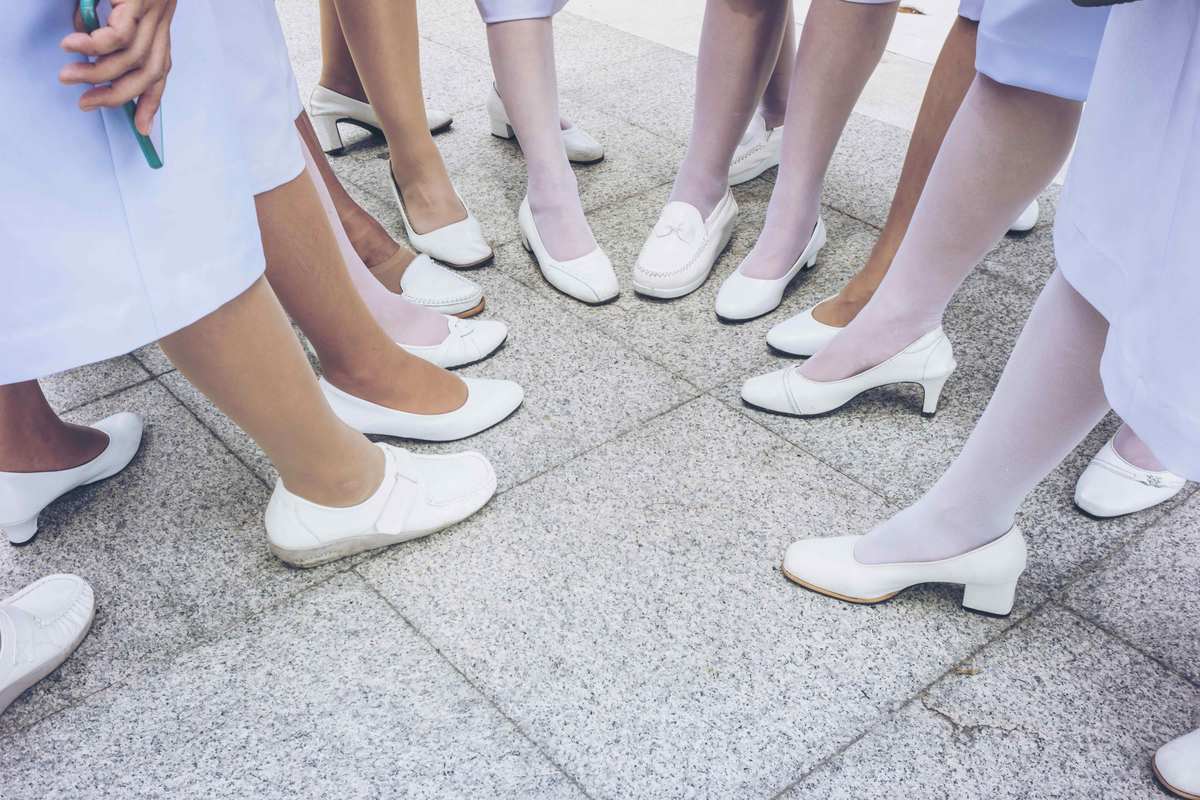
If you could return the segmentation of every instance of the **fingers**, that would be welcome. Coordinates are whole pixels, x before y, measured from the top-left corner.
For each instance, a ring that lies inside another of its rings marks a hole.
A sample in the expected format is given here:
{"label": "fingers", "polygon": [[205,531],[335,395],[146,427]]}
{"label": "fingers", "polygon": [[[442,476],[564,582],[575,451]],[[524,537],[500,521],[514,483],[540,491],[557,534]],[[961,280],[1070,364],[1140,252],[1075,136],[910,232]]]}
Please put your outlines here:
{"label": "fingers", "polygon": [[[80,99],[80,107],[84,110],[92,110],[98,107],[116,107],[136,98],[150,90],[152,86],[165,80],[169,66],[169,38],[165,35],[156,38],[156,42],[146,62],[142,67],[124,74],[108,85],[95,87],[84,92]],[[157,108],[156,101],[153,108]],[[153,113],[147,112],[152,117]]]}
{"label": "fingers", "polygon": [[154,117],[158,112],[166,85],[166,75],[170,72],[171,64],[169,52],[169,33],[168,33],[166,64],[163,77],[154,83],[144,92],[139,96],[134,121],[136,129],[144,135],[149,136],[153,125]]}
{"label": "fingers", "polygon": [[112,12],[104,26],[91,33],[71,33],[61,41],[62,49],[88,57],[98,57],[110,54],[129,48],[137,38],[140,20],[149,13],[155,13],[161,10],[160,4],[156,3],[147,9],[145,0],[124,0],[119,3],[115,3]]}
{"label": "fingers", "polygon": [[[66,65],[60,70],[59,80],[67,84],[78,84],[85,83],[98,84],[110,82],[125,74],[142,66],[150,57],[162,14],[162,10],[160,6],[144,16],[140,25],[136,26],[132,40],[123,48],[109,55],[100,56],[93,62],[73,62]],[[101,28],[92,35],[97,36],[108,28]]]}

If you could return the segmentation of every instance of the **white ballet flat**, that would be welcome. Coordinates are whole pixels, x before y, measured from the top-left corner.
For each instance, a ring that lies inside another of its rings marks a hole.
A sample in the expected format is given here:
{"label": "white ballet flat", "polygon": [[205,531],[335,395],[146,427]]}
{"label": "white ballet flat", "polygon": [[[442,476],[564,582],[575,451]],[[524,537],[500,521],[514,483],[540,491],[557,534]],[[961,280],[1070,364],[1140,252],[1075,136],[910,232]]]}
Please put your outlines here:
{"label": "white ballet flat", "polygon": [[354,396],[334,386],[322,378],[319,385],[335,414],[346,424],[362,433],[433,442],[449,442],[473,436],[499,423],[511,415],[522,403],[524,396],[523,389],[512,381],[475,378],[463,378],[468,390],[467,401],[456,410],[441,414],[420,414],[394,410]]}
{"label": "white ballet flat", "polygon": [[730,166],[729,179],[730,186],[737,186],[758,177],[770,169],[779,165],[784,131],[783,126],[768,130],[762,112],[756,112],[737,148]]}
{"label": "white ballet flat", "polygon": [[497,487],[495,472],[485,456],[472,451],[451,455],[420,455],[383,443],[376,443],[386,456],[384,479],[375,493],[359,505],[344,508],[321,506],[294,495],[278,480],[264,518],[269,547],[278,558],[296,567],[312,567],[363,552],[412,540],[437,532],[470,517],[490,500]]}
{"label": "white ballet flat", "polygon": [[91,461],[73,468],[55,471],[22,473],[12,472],[0,472],[0,530],[4,530],[11,544],[20,544],[30,541],[38,531],[38,518],[42,510],[56,499],[78,487],[104,480],[123,470],[136,454],[142,440],[143,422],[140,416],[127,412],[122,412],[96,422],[91,426],[106,433],[109,439],[107,447]]}
{"label": "white ballet flat", "polygon": [[76,575],[60,574],[42,578],[0,602],[0,715],[22,693],[55,670],[73,653],[90,629],[94,616],[94,594],[88,583]]}
{"label": "white ballet flat", "polygon": [[441,343],[434,345],[409,345],[402,342],[396,342],[408,352],[445,369],[452,369],[475,363],[489,357],[505,342],[509,330],[506,324],[497,320],[485,320],[477,319],[465,320],[447,315],[448,335]]}
{"label": "white ballet flat", "polygon": [[409,302],[449,315],[454,315],[481,310],[484,300],[482,288],[478,284],[458,273],[435,263],[428,255],[419,254],[406,268],[400,279],[401,292]]}
{"label": "white ballet flat", "polygon": [[691,204],[678,201],[668,203],[643,246],[634,267],[634,288],[639,294],[666,299],[681,297],[700,287],[708,277],[718,257],[724,250],[733,234],[739,207],[730,190],[725,195],[706,220]]}
{"label": "white ballet flat", "polygon": [[780,351],[797,356],[811,357],[830,342],[843,328],[826,324],[816,320],[813,314],[816,307],[836,296],[835,295],[772,327],[767,333],[767,341],[770,346]]}
{"label": "white ballet flat", "polygon": [[1179,737],[1161,746],[1156,753],[1152,763],[1155,774],[1164,787],[1177,796],[1186,800],[1200,800],[1200,729]]}
{"label": "white ballet flat", "polygon": [[[339,123],[351,124],[375,134],[382,134],[382,126],[371,105],[318,85],[310,95],[309,114],[322,149],[327,154],[335,154],[344,150],[344,142],[338,128]],[[451,114],[438,110],[427,110],[427,124],[431,133],[435,134],[448,130],[453,121]]]}
{"label": "white ballet flat", "polygon": [[874,388],[897,383],[919,383],[924,391],[923,413],[935,413],[943,385],[956,367],[951,344],[940,327],[928,333],[881,364],[848,378],[835,381],[813,381],[801,375],[799,364],[749,379],[742,388],[741,395],[746,402],[758,407],[784,414],[806,416],[827,413],[840,407],[861,393]]}
{"label": "white ballet flat", "polygon": [[1114,439],[1110,439],[1095,455],[1077,481],[1074,498],[1076,505],[1092,516],[1105,518],[1120,516],[1144,510],[1169,500],[1181,491],[1186,483],[1185,479],[1169,471],[1153,471],[1143,469],[1125,460],[1115,449]]}
{"label": "white ballet flat", "polygon": [[528,197],[524,197],[519,209],[518,220],[522,243],[527,251],[532,253],[543,275],[550,284],[567,295],[589,304],[599,304],[611,301],[619,295],[619,283],[611,262],[605,253],[598,247],[586,255],[567,261],[559,261],[549,254],[542,240],[529,206]]}
{"label": "white ballet flat", "polygon": [[855,545],[863,536],[820,537],[793,542],[786,550],[782,568],[785,576],[799,585],[830,597],[858,604],[873,604],[887,601],[908,587],[924,583],[947,583],[964,585],[963,607],[992,615],[1006,616],[1012,611],[1018,579],[1026,567],[1027,558],[1026,545],[1020,530],[1015,526],[1001,537],[961,555],[936,561],[871,564],[860,562],[854,554]]}
{"label": "white ballet flat", "polygon": [[716,314],[724,320],[743,321],[753,319],[775,310],[782,301],[785,290],[800,271],[812,268],[815,264],[819,253],[827,241],[826,226],[819,216],[809,241],[801,254],[785,274],[778,279],[759,279],[743,274],[740,267],[727,277],[719,290],[715,305]]}
{"label": "white ballet flat", "polygon": [[400,190],[389,166],[389,175],[394,198],[400,211],[407,237],[414,250],[424,253],[437,260],[458,268],[472,268],[482,266],[491,261],[494,255],[491,246],[487,241],[478,222],[456,190],[456,195],[466,211],[466,218],[423,234],[416,233],[410,224]]}
{"label": "white ballet flat", "polygon": [[[577,126],[573,125],[561,131],[563,142],[569,161],[582,165],[593,164],[603,160],[605,156],[603,145],[585,131]],[[486,103],[491,132],[496,137],[508,140],[517,138],[502,100],[493,84]]]}
{"label": "white ballet flat", "polygon": [[1036,225],[1039,219],[1040,213],[1039,201],[1035,198],[1012,224],[1009,230],[1014,233],[1023,233],[1032,230]]}

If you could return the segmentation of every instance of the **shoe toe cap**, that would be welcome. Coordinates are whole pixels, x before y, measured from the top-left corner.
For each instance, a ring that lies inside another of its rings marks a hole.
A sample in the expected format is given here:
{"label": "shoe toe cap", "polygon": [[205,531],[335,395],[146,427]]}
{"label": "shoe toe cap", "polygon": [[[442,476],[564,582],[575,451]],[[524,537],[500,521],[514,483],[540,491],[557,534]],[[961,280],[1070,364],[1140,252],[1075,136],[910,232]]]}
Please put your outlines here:
{"label": "shoe toe cap", "polygon": [[811,309],[799,315],[774,326],[768,331],[767,338],[768,344],[778,350],[791,354],[803,356],[813,356],[834,338],[840,329],[820,323],[811,317]]}
{"label": "shoe toe cap", "polygon": [[746,320],[760,316],[774,309],[778,304],[778,300],[771,302],[771,297],[764,291],[765,287],[757,286],[755,281],[746,278],[738,272],[734,272],[725,281],[718,292],[715,304],[715,313],[723,319],[736,320]]}
{"label": "shoe toe cap", "polygon": [[747,380],[743,385],[741,392],[742,399],[752,405],[769,410],[785,413],[792,413],[792,409],[785,383],[785,370],[779,370],[767,374],[753,377]]}
{"label": "shoe toe cap", "polygon": [[416,457],[425,488],[426,506],[424,513],[437,517],[436,524],[451,524],[469,516],[483,506],[495,493],[497,486],[497,476],[488,458],[475,451],[467,451],[451,455]]}
{"label": "shoe toe cap", "polygon": [[69,628],[84,625],[90,620],[94,611],[94,593],[88,582],[74,574],[58,574],[43,578],[28,587],[12,605],[37,619],[45,627],[62,620]]}
{"label": "shoe toe cap", "polygon": [[854,547],[860,536],[841,536],[837,537],[819,537],[799,540],[790,544],[785,552],[783,567],[786,576],[793,581],[805,584],[811,588],[832,592],[849,597],[859,597],[870,593],[871,588],[862,585],[861,580],[856,580],[856,562],[853,555]]}
{"label": "shoe toe cap", "polygon": [[1200,794],[1200,730],[1196,730],[1175,739],[1161,746],[1154,756],[1154,766],[1160,777],[1174,789],[1191,794]]}
{"label": "shoe toe cap", "polygon": [[481,430],[496,424],[514,413],[524,401],[524,389],[515,382],[506,380],[475,378],[469,378],[464,380],[468,388],[468,399],[467,403],[470,408],[470,416],[474,418],[472,426]]}

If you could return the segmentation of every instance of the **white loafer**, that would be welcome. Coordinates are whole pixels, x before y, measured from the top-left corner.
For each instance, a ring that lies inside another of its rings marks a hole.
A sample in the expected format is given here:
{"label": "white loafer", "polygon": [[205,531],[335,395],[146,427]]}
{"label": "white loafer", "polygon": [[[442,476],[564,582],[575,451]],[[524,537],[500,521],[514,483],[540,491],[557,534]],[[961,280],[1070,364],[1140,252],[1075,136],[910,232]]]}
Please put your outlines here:
{"label": "white loafer", "polygon": [[121,412],[95,423],[91,426],[106,433],[109,439],[107,447],[91,461],[71,469],[31,473],[0,472],[0,526],[12,544],[20,544],[30,541],[37,532],[40,512],[52,502],[73,489],[109,478],[124,469],[136,454],[142,440],[143,422],[140,416],[127,412]]}
{"label": "white loafer", "polygon": [[484,456],[475,452],[446,455],[417,455],[391,445],[377,443],[386,458],[385,476],[376,493],[359,505],[343,508],[321,506],[294,495],[278,480],[267,508],[265,522],[269,547],[278,558],[295,567],[312,567],[363,552],[423,537],[465,520],[485,505],[495,493],[497,483],[493,468]]}
{"label": "white loafer", "polygon": [[784,414],[803,416],[822,414],[835,410],[866,390],[897,383],[919,383],[924,391],[923,413],[934,414],[944,383],[956,367],[951,344],[940,327],[928,333],[883,363],[849,378],[835,381],[813,381],[800,374],[799,364],[749,379],[743,386],[741,396],[746,402],[758,407]]}
{"label": "white loafer", "polygon": [[1181,491],[1186,483],[1185,479],[1169,471],[1153,471],[1143,469],[1125,460],[1116,450],[1114,440],[1110,439],[1095,455],[1077,481],[1074,498],[1076,505],[1092,516],[1106,518],[1120,516],[1144,510],[1169,500]]}
{"label": "white loafer", "polygon": [[1039,219],[1040,213],[1039,201],[1035,198],[1013,223],[1010,227],[1009,231],[1013,233],[1023,233],[1032,230],[1036,225]]}
{"label": "white loafer", "polygon": [[0,602],[0,715],[22,693],[55,670],[74,652],[89,630],[94,617],[94,594],[88,583],[76,575],[60,574],[42,578]]}
{"label": "white loafer", "polygon": [[1166,789],[1184,800],[1200,800],[1200,729],[1179,737],[1160,747],[1153,758],[1153,770],[1158,779]]}
{"label": "white loafer", "polygon": [[475,363],[492,355],[506,340],[508,333],[508,326],[497,320],[483,320],[479,319],[465,320],[448,316],[448,336],[438,345],[408,345],[401,342],[396,342],[408,352],[445,369],[452,369]]}
{"label": "white loafer", "polygon": [[837,295],[835,295],[772,327],[767,333],[767,341],[770,346],[780,351],[797,356],[811,357],[830,342],[843,328],[826,324],[816,320],[813,314],[816,307]]}
{"label": "white loafer", "polygon": [[403,296],[412,303],[449,315],[463,314],[480,310],[484,300],[482,288],[476,283],[460,274],[435,263],[428,255],[419,254],[406,268],[400,279],[400,286]]}
{"label": "white loafer", "polygon": [[730,166],[729,185],[736,186],[758,177],[768,170],[779,165],[784,130],[783,126],[768,130],[762,112],[756,112],[737,148]]}
{"label": "white loafer", "polygon": [[431,442],[449,442],[473,436],[499,423],[514,413],[523,401],[523,389],[512,381],[475,378],[463,378],[468,390],[467,401],[459,408],[443,414],[420,414],[394,410],[354,396],[334,386],[323,378],[318,383],[334,412],[346,424],[364,434],[382,435]]}
{"label": "white loafer", "polygon": [[[309,114],[321,147],[325,153],[340,153],[345,147],[338,127],[339,123],[353,124],[374,134],[382,134],[382,126],[371,105],[318,85],[310,95]],[[435,134],[448,130],[453,121],[451,114],[438,110],[427,110],[427,124],[431,133]]]}
{"label": "white loafer", "polygon": [[482,266],[491,261],[494,255],[491,246],[487,241],[477,220],[456,191],[456,195],[466,211],[466,218],[423,234],[416,233],[410,223],[399,188],[389,166],[389,174],[393,195],[399,209],[408,240],[414,250],[424,253],[437,260],[458,268],[472,268]]}
{"label": "white loafer", "polygon": [[[605,153],[603,146],[592,136],[577,126],[572,126],[561,131],[563,142],[569,161],[582,165],[594,164],[604,159]],[[493,84],[486,103],[491,132],[496,137],[508,140],[517,138],[502,100]]]}
{"label": "white loafer", "polygon": [[785,576],[799,585],[830,597],[858,604],[874,604],[889,600],[904,589],[923,583],[947,583],[964,585],[963,606],[968,609],[998,616],[1008,616],[1014,604],[1016,585],[1027,563],[1026,545],[1020,530],[1015,526],[1001,537],[961,555],[937,561],[872,564],[861,563],[854,554],[855,545],[863,536],[820,537],[793,542],[786,550],[782,568]]}
{"label": "white loafer", "polygon": [[599,304],[611,301],[619,295],[619,283],[611,262],[607,256],[599,247],[584,256],[567,261],[556,260],[548,253],[539,233],[526,196],[519,207],[518,220],[522,243],[526,250],[532,253],[543,275],[550,284],[563,293],[588,304]]}
{"label": "white loafer", "polygon": [[722,319],[736,321],[750,320],[774,311],[782,301],[785,290],[800,271],[809,269],[815,265],[819,253],[827,241],[826,226],[819,216],[809,241],[801,254],[785,274],[778,279],[764,279],[749,277],[742,273],[740,267],[727,277],[719,290],[715,305],[716,314]]}
{"label": "white loafer", "polygon": [[634,267],[634,288],[639,294],[666,299],[681,297],[697,289],[708,277],[717,259],[727,246],[734,230],[738,207],[731,191],[727,190],[725,195],[706,219],[702,218],[699,210],[690,204],[678,201],[668,203],[643,246]]}

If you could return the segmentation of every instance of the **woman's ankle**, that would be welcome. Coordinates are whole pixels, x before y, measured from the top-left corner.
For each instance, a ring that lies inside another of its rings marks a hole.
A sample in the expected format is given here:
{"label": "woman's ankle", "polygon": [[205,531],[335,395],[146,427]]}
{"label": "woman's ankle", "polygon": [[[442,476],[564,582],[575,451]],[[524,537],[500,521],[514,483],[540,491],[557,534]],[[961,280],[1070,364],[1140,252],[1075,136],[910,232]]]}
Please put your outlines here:
{"label": "woman's ankle", "polygon": [[109,439],[106,433],[94,428],[70,424],[59,420],[54,424],[39,428],[36,432],[26,431],[19,438],[6,436],[0,439],[0,472],[45,472],[72,469],[93,460],[107,448]]}
{"label": "woman's ankle", "polygon": [[365,103],[368,101],[365,91],[356,74],[350,75],[336,74],[327,69],[323,69],[318,84],[326,89]]}

